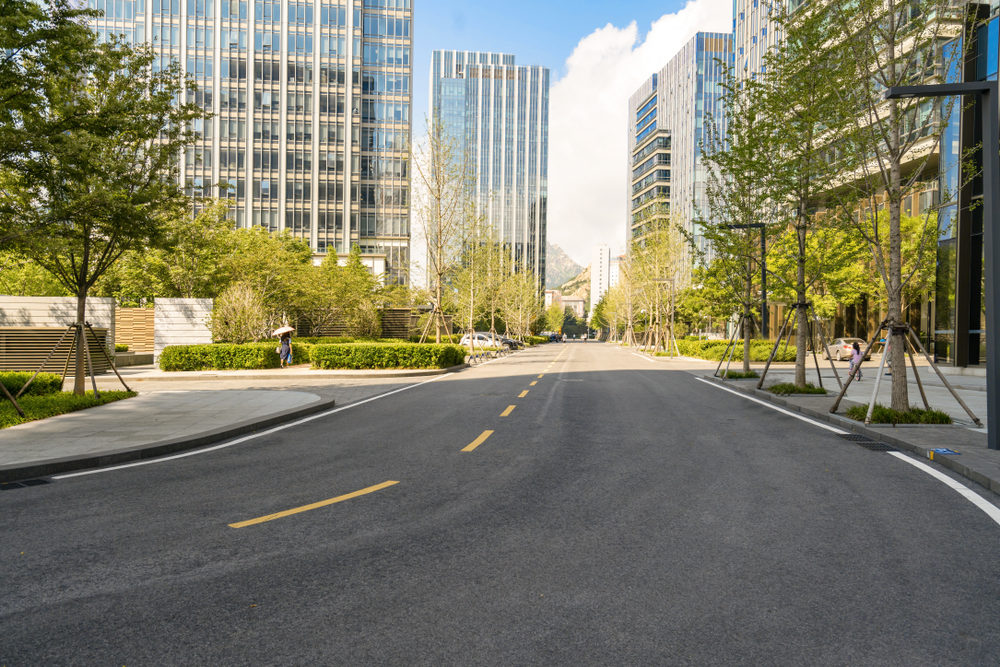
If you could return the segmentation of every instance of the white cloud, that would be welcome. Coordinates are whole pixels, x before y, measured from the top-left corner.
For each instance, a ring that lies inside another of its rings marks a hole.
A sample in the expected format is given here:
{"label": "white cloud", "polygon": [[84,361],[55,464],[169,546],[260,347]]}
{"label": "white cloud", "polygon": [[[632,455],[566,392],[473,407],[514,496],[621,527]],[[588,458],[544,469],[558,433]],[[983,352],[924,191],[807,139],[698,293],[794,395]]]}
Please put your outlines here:
{"label": "white cloud", "polygon": [[624,248],[625,241],[627,173],[627,105],[629,96],[653,73],[661,69],[680,48],[698,31],[730,32],[732,28],[732,0],[690,0],[684,8],[655,20],[642,42],[635,22],[622,29],[609,24],[582,39],[566,62],[566,75],[552,85],[550,96],[550,139],[547,230],[548,241],[559,245],[578,262],[589,265],[593,249],[602,242],[614,248]]}

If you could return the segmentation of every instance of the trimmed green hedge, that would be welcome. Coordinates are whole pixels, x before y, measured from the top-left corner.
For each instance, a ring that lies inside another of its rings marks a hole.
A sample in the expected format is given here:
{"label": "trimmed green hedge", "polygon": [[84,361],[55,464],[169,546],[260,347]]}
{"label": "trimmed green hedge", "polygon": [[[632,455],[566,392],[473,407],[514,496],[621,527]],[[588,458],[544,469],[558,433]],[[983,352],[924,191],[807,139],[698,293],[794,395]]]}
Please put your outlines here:
{"label": "trimmed green hedge", "polygon": [[529,346],[533,346],[541,344],[549,343],[550,341],[549,337],[543,336],[536,336],[532,335],[526,337],[524,342]]}
{"label": "trimmed green hedge", "polygon": [[92,392],[79,396],[69,392],[62,392],[41,396],[37,395],[33,396],[28,394],[17,400],[25,413],[23,418],[18,415],[12,404],[6,399],[0,399],[0,428],[5,428],[19,424],[100,405],[136,396],[136,392],[118,391],[101,392],[99,398],[95,398]]}
{"label": "trimmed green hedge", "polygon": [[[37,396],[53,394],[61,391],[62,379],[60,375],[49,373],[39,373],[23,396]],[[0,372],[0,381],[12,395],[16,395],[33,374],[29,372]]]}
{"label": "trimmed green hedge", "polygon": [[[459,344],[463,334],[457,333],[458,334],[446,335],[441,336],[442,344]],[[421,334],[410,335],[409,342],[418,344],[421,338]],[[427,342],[435,344],[435,333],[433,330],[428,333]]]}
{"label": "trimmed green hedge", "polygon": [[[159,358],[159,367],[165,371],[238,370],[276,368],[280,366],[280,359],[277,350],[279,344],[275,341],[241,344],[216,344],[177,346],[169,346],[164,349]],[[312,346],[292,341],[292,363],[304,363],[310,361],[310,350]]]}
{"label": "trimmed green hedge", "polygon": [[[729,341],[723,340],[677,340],[678,348],[682,355],[716,361],[721,361]],[[774,345],[773,341],[751,339],[750,361],[761,362],[766,362]],[[774,361],[780,362],[795,361],[796,347],[789,345],[785,351],[783,342],[775,356]],[[736,340],[736,350],[733,354],[733,361],[743,361],[743,340]]]}
{"label": "trimmed green hedge", "polygon": [[129,350],[129,346],[127,344],[115,343],[114,350],[116,352],[126,352]]}
{"label": "trimmed green hedge", "polygon": [[387,344],[383,343],[371,344],[356,343],[352,344],[318,345],[312,348],[312,368],[320,369],[446,368],[464,363],[466,351],[462,346],[447,344],[417,344],[407,343]]}
{"label": "trimmed green hedge", "polygon": [[810,383],[806,383],[805,387],[800,387],[792,383],[779,383],[766,388],[769,392],[779,395],[808,394],[827,394],[827,389],[815,386]]}

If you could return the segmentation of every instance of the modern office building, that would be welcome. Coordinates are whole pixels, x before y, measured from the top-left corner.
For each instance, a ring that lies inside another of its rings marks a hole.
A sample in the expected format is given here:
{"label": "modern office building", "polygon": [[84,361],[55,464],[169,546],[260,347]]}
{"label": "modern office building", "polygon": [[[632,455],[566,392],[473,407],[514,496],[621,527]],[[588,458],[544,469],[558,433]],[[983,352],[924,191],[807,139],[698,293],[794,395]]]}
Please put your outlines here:
{"label": "modern office building", "polygon": [[732,38],[729,34],[699,32],[658,72],[653,74],[629,99],[628,144],[629,172],[627,239],[631,242],[643,235],[651,219],[668,216],[683,225],[697,240],[700,236],[696,220],[707,213],[706,198],[706,171],[702,161],[702,145],[710,122],[724,135],[724,110],[722,102],[722,83],[732,52]]}
{"label": "modern office building", "polygon": [[593,313],[596,306],[607,292],[610,287],[611,255],[609,246],[605,244],[600,244],[595,250],[591,265],[591,279],[589,313]]}
{"label": "modern office building", "polygon": [[435,124],[439,122],[445,135],[455,142],[464,161],[470,192],[479,215],[483,216],[493,230],[494,238],[506,244],[516,267],[531,271],[537,276],[539,287],[545,283],[548,147],[549,71],[546,67],[517,65],[513,54],[436,50],[431,55],[429,119]]}
{"label": "modern office building", "polygon": [[[317,257],[333,252],[344,255],[357,244],[369,266],[389,282],[405,283],[408,279],[410,235],[409,231],[412,51],[412,0],[88,0],[90,7],[105,13],[92,24],[104,40],[121,33],[130,42],[152,44],[160,68],[174,61],[199,84],[195,98],[213,117],[195,126],[202,139],[181,161],[181,177],[197,195],[217,195],[231,200],[234,222],[241,227],[256,225],[274,231],[285,230],[309,243]],[[221,181],[230,187],[215,189]]]}
{"label": "modern office building", "polygon": [[[761,2],[757,0],[733,0],[733,53],[735,74],[738,79],[751,76],[761,72],[763,68],[763,58],[768,49],[774,46],[779,36],[772,20],[769,3]],[[789,0],[787,9],[794,10],[808,0]]]}

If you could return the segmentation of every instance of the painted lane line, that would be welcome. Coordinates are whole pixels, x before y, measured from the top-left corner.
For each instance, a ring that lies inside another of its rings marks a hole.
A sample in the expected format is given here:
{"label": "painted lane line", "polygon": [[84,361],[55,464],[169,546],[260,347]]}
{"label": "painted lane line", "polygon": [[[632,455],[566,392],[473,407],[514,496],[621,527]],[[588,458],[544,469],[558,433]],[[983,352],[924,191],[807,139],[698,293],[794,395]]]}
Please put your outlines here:
{"label": "painted lane line", "polygon": [[544,377],[544,373],[540,374],[537,377],[540,379]]}
{"label": "painted lane line", "polygon": [[536,381],[532,381],[529,385],[529,386],[533,387],[537,385],[537,379]]}
{"label": "painted lane line", "polygon": [[648,362],[653,363],[657,363],[656,361],[652,359],[647,356],[634,353],[631,353],[632,355],[643,359]]}
{"label": "painted lane line", "polygon": [[386,482],[350,493],[333,498],[252,519],[240,522],[228,524],[231,528],[242,528],[278,519],[327,506],[381,490],[399,483],[398,481],[386,481]]}
{"label": "painted lane line", "polygon": [[406,391],[447,377],[443,374],[427,380],[400,388],[327,411],[232,440],[219,445],[193,450],[188,452],[115,466],[52,476],[51,479],[63,479],[80,476],[102,473],[132,467],[162,463],[168,461],[202,454],[223,449],[264,436],[279,432],[314,420],[319,419]]}
{"label": "painted lane line", "polygon": [[506,417],[510,415],[516,407],[516,405],[510,405],[499,415],[502,417]]}
{"label": "painted lane line", "polygon": [[900,452],[886,452],[891,455],[919,469],[938,480],[957,492],[975,505],[990,517],[995,523],[1000,524],[1000,509],[986,500],[978,494],[939,471],[919,461],[913,459]]}
{"label": "painted lane line", "polygon": [[524,398],[529,392],[529,390],[523,390],[518,396],[518,398]]}
{"label": "painted lane line", "polygon": [[730,393],[800,420],[819,427],[837,434],[847,434],[848,431],[824,423],[785,409],[770,403],[719,385],[715,383],[700,377],[695,377],[695,379],[716,388]]}
{"label": "painted lane line", "polygon": [[473,451],[487,440],[494,432],[493,430],[484,430],[474,441],[461,450],[463,452],[471,452]]}

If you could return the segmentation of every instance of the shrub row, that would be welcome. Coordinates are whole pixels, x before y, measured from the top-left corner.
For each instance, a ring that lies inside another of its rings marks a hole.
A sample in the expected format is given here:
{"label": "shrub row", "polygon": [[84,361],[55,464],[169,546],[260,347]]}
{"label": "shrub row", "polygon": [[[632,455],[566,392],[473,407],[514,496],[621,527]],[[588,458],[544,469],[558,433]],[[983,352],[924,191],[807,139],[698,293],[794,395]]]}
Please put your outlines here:
{"label": "shrub row", "polygon": [[[677,340],[678,348],[682,355],[700,358],[715,361],[721,361],[728,345],[728,340],[688,340]],[[750,360],[757,362],[766,362],[774,345],[773,341],[752,339],[750,343]],[[796,348],[790,345],[785,349],[782,343],[775,356],[774,361],[782,362],[795,360]],[[736,340],[736,349],[733,355],[733,361],[743,361],[743,340]]]}
{"label": "shrub row", "polygon": [[314,346],[312,350],[312,367],[319,369],[424,368],[446,368],[464,363],[466,353],[465,348],[450,344],[416,344],[400,343],[398,344],[343,344]]}
{"label": "shrub row", "polygon": [[108,403],[119,400],[136,396],[136,392],[118,391],[101,392],[99,398],[95,398],[92,392],[80,396],[67,392],[62,392],[46,395],[24,396],[17,401],[25,413],[25,418],[18,415],[12,404],[6,400],[0,400],[0,428],[5,428],[19,424]]}
{"label": "shrub row", "polygon": [[[169,346],[164,349],[159,358],[159,367],[165,371],[234,370],[241,370],[275,368],[280,366],[280,359],[277,351],[278,345],[276,341],[242,344],[217,344],[174,346]],[[303,363],[309,361],[311,345],[293,341],[292,346],[293,363]]]}
{"label": "shrub row", "polygon": [[766,388],[769,392],[779,395],[808,394],[827,394],[827,389],[815,386],[809,383],[802,387],[797,386],[793,383],[779,383]]}
{"label": "shrub row", "polygon": [[548,343],[551,340],[547,337],[543,336],[535,336],[527,336],[524,341],[527,345],[531,346]]}
{"label": "shrub row", "polygon": [[[49,373],[39,373],[34,380],[24,395],[27,396],[32,395],[37,396],[53,394],[61,391],[62,379],[60,375]],[[0,381],[12,395],[16,395],[33,374],[28,372],[0,372]],[[1,402],[6,399],[0,399]]]}

